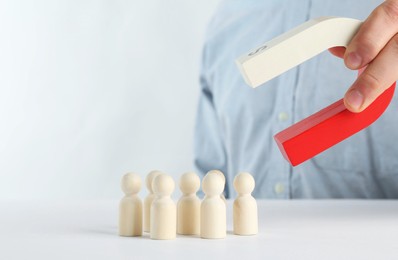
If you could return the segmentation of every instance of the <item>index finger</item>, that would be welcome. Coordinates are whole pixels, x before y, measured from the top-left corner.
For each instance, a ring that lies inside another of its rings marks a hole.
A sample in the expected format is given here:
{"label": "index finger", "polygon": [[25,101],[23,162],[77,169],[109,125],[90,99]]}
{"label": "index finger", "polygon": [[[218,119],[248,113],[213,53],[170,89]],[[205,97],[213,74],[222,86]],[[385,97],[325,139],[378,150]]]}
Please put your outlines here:
{"label": "index finger", "polygon": [[363,67],[373,60],[380,52],[389,41],[398,31],[398,0],[387,0],[376,8],[364,22],[355,36],[347,47],[344,57],[346,66],[351,69],[358,69]]}

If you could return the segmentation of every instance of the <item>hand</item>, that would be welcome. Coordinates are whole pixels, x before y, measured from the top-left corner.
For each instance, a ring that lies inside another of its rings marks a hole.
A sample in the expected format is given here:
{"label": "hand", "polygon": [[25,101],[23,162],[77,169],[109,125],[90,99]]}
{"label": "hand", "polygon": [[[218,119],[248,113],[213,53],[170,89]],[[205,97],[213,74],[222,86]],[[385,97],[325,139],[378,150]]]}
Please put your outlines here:
{"label": "hand", "polygon": [[345,95],[344,100],[345,105],[351,112],[360,112],[370,105],[373,101],[398,79],[398,0],[387,0],[376,8],[364,22],[355,36],[347,47],[338,47],[330,49],[331,53],[341,58],[344,58],[345,65],[350,69],[356,70],[368,66],[348,90]]}

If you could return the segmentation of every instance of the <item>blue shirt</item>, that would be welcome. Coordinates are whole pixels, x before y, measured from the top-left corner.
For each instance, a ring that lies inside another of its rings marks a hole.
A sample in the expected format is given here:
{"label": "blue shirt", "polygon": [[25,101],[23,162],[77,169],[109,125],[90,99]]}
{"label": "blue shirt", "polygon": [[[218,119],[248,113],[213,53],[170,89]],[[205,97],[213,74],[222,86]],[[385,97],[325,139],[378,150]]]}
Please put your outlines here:
{"label": "blue shirt", "polygon": [[284,159],[273,139],[273,135],[341,98],[356,77],[356,72],[348,70],[344,65],[343,61],[325,52],[255,89],[246,85],[235,63],[235,59],[267,41],[310,19],[321,16],[333,16],[350,17],[363,20],[383,1],[377,0],[266,0],[262,1],[250,0],[229,0],[221,3],[209,26],[203,52],[203,59],[200,79],[201,83],[201,93],[198,110],[195,137],[195,163],[197,170],[203,174],[212,169],[220,169],[226,176],[226,197],[234,197],[233,178],[239,171],[248,171],[255,177],[256,185],[253,195],[258,198],[398,198],[398,103],[396,94],[387,110],[373,125],[306,162],[293,168]]}

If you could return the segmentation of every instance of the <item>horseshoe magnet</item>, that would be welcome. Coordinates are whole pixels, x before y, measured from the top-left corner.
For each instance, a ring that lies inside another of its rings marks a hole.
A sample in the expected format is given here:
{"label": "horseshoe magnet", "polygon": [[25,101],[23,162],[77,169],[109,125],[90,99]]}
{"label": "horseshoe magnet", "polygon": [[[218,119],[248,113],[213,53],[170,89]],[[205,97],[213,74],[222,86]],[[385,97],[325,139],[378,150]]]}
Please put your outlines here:
{"label": "horseshoe magnet", "polygon": [[[321,17],[309,21],[286,33],[279,36],[257,48],[251,52],[238,58],[236,62],[247,84],[254,88],[264,83],[330,48],[340,46],[347,46],[363,22],[355,19],[335,17]],[[383,113],[390,103],[394,93],[395,83],[385,91],[366,109],[359,113],[353,113],[347,110],[342,99],[330,105],[275,135],[274,138],[280,150],[285,158],[291,165],[295,166],[315,156],[372,124]]]}

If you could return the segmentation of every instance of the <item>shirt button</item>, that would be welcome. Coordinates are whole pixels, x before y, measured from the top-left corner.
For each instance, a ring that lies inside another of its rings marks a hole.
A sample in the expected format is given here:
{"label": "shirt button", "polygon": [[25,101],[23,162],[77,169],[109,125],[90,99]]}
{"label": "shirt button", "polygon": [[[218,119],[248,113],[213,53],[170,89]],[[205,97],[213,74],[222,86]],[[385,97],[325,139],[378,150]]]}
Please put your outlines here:
{"label": "shirt button", "polygon": [[279,113],[278,117],[279,121],[284,121],[288,120],[288,116],[289,117],[287,113],[286,112],[283,112]]}
{"label": "shirt button", "polygon": [[285,188],[283,184],[281,183],[277,183],[274,187],[275,192],[278,194],[280,194],[284,192]]}

